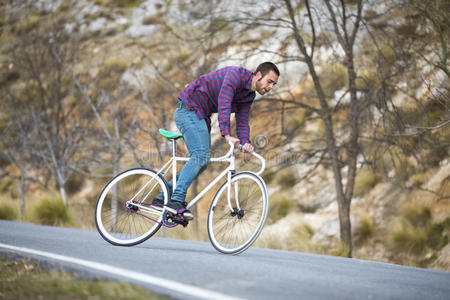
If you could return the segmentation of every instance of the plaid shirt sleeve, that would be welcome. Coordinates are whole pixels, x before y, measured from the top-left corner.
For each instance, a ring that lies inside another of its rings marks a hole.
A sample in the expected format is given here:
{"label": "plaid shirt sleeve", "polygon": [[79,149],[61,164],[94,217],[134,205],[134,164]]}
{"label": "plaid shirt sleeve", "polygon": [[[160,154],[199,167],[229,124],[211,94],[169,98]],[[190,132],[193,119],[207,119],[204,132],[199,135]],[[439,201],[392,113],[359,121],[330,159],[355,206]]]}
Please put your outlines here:
{"label": "plaid shirt sleeve", "polygon": [[249,138],[250,136],[249,118],[250,110],[252,103],[253,102],[246,102],[241,104],[239,112],[235,114],[236,120],[236,131],[241,144],[250,143],[251,143]]}
{"label": "plaid shirt sleeve", "polygon": [[232,69],[226,73],[223,80],[220,92],[218,98],[218,119],[220,131],[223,136],[227,135],[231,135],[230,118],[231,110],[231,106],[236,87],[239,83],[239,77],[235,70]]}

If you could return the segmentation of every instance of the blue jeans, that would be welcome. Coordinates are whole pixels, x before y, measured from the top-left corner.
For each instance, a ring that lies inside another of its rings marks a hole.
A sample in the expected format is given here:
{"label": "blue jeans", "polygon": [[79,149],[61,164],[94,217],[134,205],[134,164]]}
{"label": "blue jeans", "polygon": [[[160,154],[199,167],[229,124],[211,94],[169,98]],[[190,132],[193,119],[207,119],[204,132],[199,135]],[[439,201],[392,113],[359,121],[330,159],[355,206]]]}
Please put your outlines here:
{"label": "blue jeans", "polygon": [[[184,137],[185,144],[190,154],[190,158],[181,171],[177,176],[177,182],[175,190],[172,193],[173,185],[172,181],[169,182],[169,194],[171,195],[171,199],[177,201],[185,201],[187,191],[195,178],[203,172],[206,168],[210,158],[210,134],[205,120],[200,120],[194,111],[188,110],[184,105],[175,110],[174,117],[176,125]],[[158,198],[162,199],[164,197],[160,194]]]}

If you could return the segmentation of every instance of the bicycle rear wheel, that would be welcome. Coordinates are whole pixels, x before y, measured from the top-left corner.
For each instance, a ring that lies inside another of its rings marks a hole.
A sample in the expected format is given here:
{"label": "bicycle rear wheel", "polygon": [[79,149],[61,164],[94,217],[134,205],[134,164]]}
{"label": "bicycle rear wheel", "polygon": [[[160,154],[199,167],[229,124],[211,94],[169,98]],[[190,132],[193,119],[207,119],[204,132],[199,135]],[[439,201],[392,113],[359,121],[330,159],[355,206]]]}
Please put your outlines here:
{"label": "bicycle rear wheel", "polygon": [[100,234],[105,240],[114,245],[126,246],[130,246],[138,244],[146,240],[159,230],[162,221],[163,207],[159,207],[151,205],[153,199],[161,192],[163,192],[166,204],[168,197],[168,189],[167,184],[163,177],[159,175],[153,170],[142,168],[137,168],[125,171],[114,178],[107,184],[101,193],[98,200],[95,213],[95,219],[97,228]]}
{"label": "bicycle rear wheel", "polygon": [[228,202],[228,182],[225,182],[219,189],[213,199],[209,211],[207,225],[209,238],[215,249],[224,254],[238,254],[246,250],[256,240],[262,229],[267,216],[268,206],[268,197],[267,190],[263,181],[259,176],[251,172],[242,172],[233,176],[230,191],[230,202]]}

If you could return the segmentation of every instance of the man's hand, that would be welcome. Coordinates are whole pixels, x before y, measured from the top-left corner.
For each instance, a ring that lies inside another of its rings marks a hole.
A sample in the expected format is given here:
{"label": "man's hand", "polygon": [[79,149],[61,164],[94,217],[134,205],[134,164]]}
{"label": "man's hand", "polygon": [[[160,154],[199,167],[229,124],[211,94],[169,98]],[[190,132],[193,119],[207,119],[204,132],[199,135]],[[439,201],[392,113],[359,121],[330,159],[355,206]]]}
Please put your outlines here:
{"label": "man's hand", "polygon": [[254,151],[254,147],[249,143],[245,143],[242,148],[241,151],[245,153],[252,153]]}
{"label": "man's hand", "polygon": [[226,142],[229,143],[231,142],[234,146],[235,149],[238,149],[240,140],[238,138],[230,136],[231,135],[226,135],[225,138]]}
{"label": "man's hand", "polygon": [[[226,135],[225,138],[227,143],[233,142],[232,143],[234,144],[234,148],[237,149],[239,148],[239,144],[240,140],[238,138],[230,136],[231,135]],[[249,143],[246,143],[242,146],[241,150],[242,152],[247,153],[251,153],[254,151],[254,147]]]}

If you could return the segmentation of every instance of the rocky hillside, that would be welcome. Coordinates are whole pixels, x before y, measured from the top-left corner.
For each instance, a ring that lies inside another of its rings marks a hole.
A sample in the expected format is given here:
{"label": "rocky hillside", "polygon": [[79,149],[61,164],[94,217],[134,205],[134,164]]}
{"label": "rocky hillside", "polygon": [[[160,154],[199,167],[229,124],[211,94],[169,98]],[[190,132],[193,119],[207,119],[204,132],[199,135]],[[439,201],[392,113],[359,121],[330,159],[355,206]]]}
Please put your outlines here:
{"label": "rocky hillside", "polygon": [[[11,1],[1,5],[0,26],[0,85],[3,99],[9,99],[8,109],[2,111],[1,132],[8,130],[15,101],[31,103],[33,88],[29,83],[36,79],[24,70],[22,50],[32,46],[27,43],[34,38],[47,41],[47,46],[57,39],[64,89],[63,96],[57,99],[65,107],[83,107],[72,118],[83,115],[91,127],[102,129],[90,110],[92,102],[105,110],[100,112],[108,130],[114,128],[114,120],[119,120],[122,157],[118,161],[121,170],[142,163],[147,166],[157,165],[169,149],[154,132],[160,127],[176,131],[172,116],[175,98],[186,84],[198,75],[224,65],[237,64],[252,69],[261,61],[270,60],[277,62],[282,72],[277,90],[266,98],[258,97],[252,116],[252,139],[257,148],[267,159],[268,165],[264,176],[270,191],[271,213],[257,246],[299,251],[341,255],[339,214],[333,170],[328,162],[312,152],[325,153],[325,127],[314,113],[296,104],[301,101],[312,107],[318,106],[316,91],[307,68],[297,50],[290,24],[275,22],[288,15],[279,2],[269,1],[266,8],[260,8],[250,1],[221,1],[57,0]],[[377,46],[385,59],[377,58],[376,47],[369,43],[369,35],[362,35],[357,44],[358,99],[364,102],[375,94],[379,97],[383,86],[383,95],[389,94],[391,103],[379,102],[362,112],[360,147],[364,150],[358,158],[358,168],[351,208],[351,220],[354,246],[353,257],[357,258],[446,270],[450,270],[450,250],[448,242],[450,231],[450,179],[448,74],[428,64],[434,56],[432,51],[414,67],[402,65],[402,78],[382,81],[376,69],[396,66],[395,46],[388,48],[390,42],[380,37]],[[333,111],[337,140],[345,145],[348,127],[344,124],[349,115],[350,99],[342,50],[337,43],[330,42],[332,31],[327,31],[326,8],[319,5],[317,20],[322,25],[315,41],[317,48],[314,59],[326,96]],[[113,168],[103,165],[89,168],[95,163],[91,160],[72,169],[65,182],[74,225],[93,229],[92,213],[98,193]],[[382,130],[371,124],[388,123],[383,105],[392,109],[393,105],[405,110],[408,120],[437,122],[436,128],[429,124],[420,135],[411,127],[412,134],[389,141],[389,148],[374,143]],[[27,162],[30,169],[25,198],[28,216],[41,198],[56,198],[61,184],[49,167],[34,166]],[[1,201],[20,211],[20,167],[2,155],[3,170],[0,179]],[[369,1],[364,1],[364,21],[380,29],[395,17]],[[399,24],[399,35],[410,39],[410,46],[425,43],[425,39],[415,41],[409,24]],[[89,133],[86,145],[79,153],[92,152],[92,144],[101,142],[97,135]],[[213,118],[212,143],[221,152],[217,121]],[[309,41],[316,32],[302,18],[302,34]],[[50,52],[43,52],[49,60],[41,66],[56,65],[54,47]],[[206,239],[202,234],[177,233],[184,238]],[[429,96],[437,91],[443,95],[436,104]],[[102,149],[98,157],[111,160],[112,154]],[[246,158],[241,158],[241,168],[254,167]],[[409,99],[415,99],[424,110],[417,110]],[[198,213],[204,213],[209,203],[201,203]],[[347,154],[343,146],[339,154],[344,162]],[[296,9],[300,16],[306,9],[300,5]],[[107,100],[114,109],[108,110],[103,105]],[[4,151],[11,145],[5,142],[0,145]],[[381,161],[369,160],[368,153]],[[349,172],[346,166],[342,166],[343,173]],[[419,69],[422,76],[413,75]],[[52,82],[45,82],[46,89]]]}

